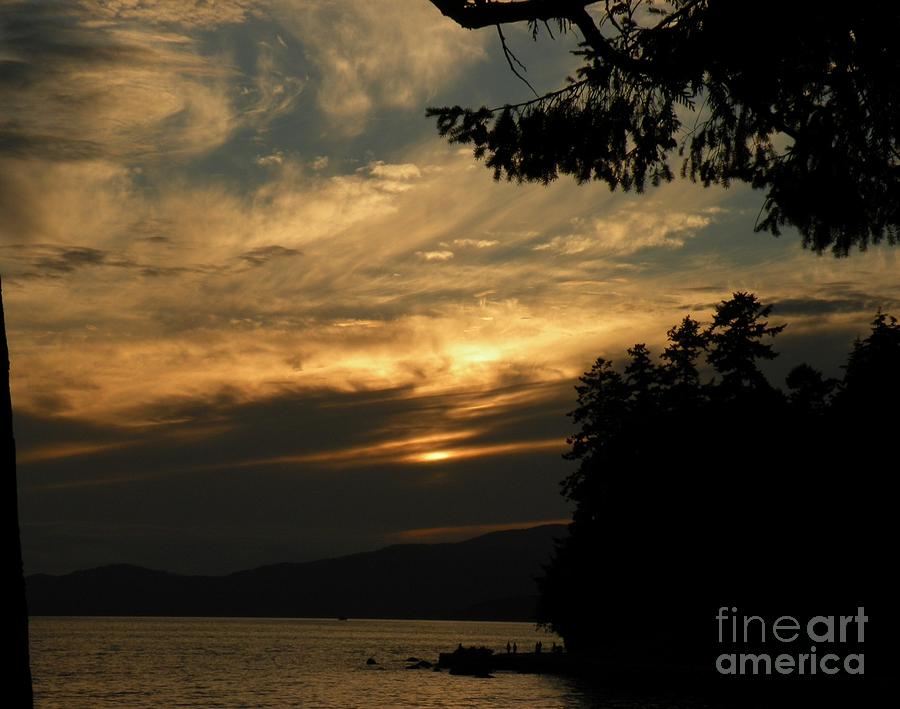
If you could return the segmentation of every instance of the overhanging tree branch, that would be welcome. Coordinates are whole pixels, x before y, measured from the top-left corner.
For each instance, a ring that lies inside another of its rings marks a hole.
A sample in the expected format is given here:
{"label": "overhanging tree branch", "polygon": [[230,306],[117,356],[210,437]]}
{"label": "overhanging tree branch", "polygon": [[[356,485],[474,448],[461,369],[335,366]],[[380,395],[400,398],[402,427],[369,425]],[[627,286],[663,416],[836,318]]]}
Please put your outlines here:
{"label": "overhanging tree branch", "polygon": [[506,38],[502,30],[502,26],[499,24],[496,26],[501,45],[510,70],[524,83],[525,83],[535,96],[540,99],[540,96],[529,81],[515,68],[517,64],[523,71],[527,71],[526,67],[522,63],[515,55],[508,46]]}
{"label": "overhanging tree branch", "polygon": [[597,0],[526,0],[507,2],[460,0],[430,0],[444,14],[466,29],[478,29],[494,25],[530,21],[546,21],[554,19],[569,19],[571,13],[597,2]]}
{"label": "overhanging tree branch", "polygon": [[527,0],[508,2],[472,2],[468,0],[430,0],[440,11],[466,29],[478,29],[494,25],[522,22],[546,22],[550,20],[566,20],[577,26],[585,41],[598,56],[618,67],[633,72],[647,72],[654,69],[653,65],[617,51],[613,48],[585,9],[588,5],[596,4],[597,0]]}
{"label": "overhanging tree branch", "polygon": [[[900,49],[895,34],[900,22],[900,5],[863,7],[853,13],[831,13],[828,8],[760,0],[754,7],[758,17],[778,16],[759,33],[748,32],[745,6],[725,0],[605,0],[596,3],[579,0],[430,0],[444,14],[468,29],[527,21],[536,37],[538,24],[553,20],[576,29],[584,38],[578,53],[584,63],[564,87],[519,104],[473,110],[458,106],[429,109],[427,115],[436,117],[439,132],[453,142],[473,145],[475,158],[483,158],[497,179],[549,182],[566,173],[580,182],[599,180],[614,188],[642,190],[647,181],[654,185],[674,178],[669,159],[676,156],[683,161],[681,174],[706,186],[743,182],[766,192],[756,229],[779,234],[782,225],[798,228],[804,245],[819,253],[829,247],[837,257],[878,242],[900,243],[900,123],[897,119],[900,103]],[[702,96],[704,115],[684,137],[682,122]],[[505,59],[518,75],[502,36]],[[779,134],[793,139],[782,147]]]}

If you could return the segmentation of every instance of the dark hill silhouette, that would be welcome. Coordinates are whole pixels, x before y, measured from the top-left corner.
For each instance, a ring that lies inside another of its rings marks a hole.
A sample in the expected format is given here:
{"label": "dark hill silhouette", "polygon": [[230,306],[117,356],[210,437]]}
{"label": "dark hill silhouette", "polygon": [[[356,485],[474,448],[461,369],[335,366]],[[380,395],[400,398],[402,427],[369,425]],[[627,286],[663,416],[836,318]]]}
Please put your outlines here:
{"label": "dark hill silhouette", "polygon": [[457,543],[398,544],[375,551],[303,563],[281,563],[221,576],[188,576],[127,565],[113,565],[57,576],[38,574],[27,577],[28,606],[33,615],[108,615],[274,617],[358,617],[447,619],[532,620],[538,592],[534,580],[550,557],[554,539],[563,536],[564,525],[546,525],[529,529],[495,532]]}

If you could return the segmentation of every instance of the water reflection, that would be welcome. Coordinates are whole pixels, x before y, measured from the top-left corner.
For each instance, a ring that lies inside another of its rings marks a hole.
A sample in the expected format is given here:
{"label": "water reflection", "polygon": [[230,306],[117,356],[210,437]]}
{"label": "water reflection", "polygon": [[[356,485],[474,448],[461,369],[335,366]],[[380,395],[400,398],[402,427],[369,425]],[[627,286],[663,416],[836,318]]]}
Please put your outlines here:
{"label": "water reflection", "polygon": [[[502,650],[511,639],[525,649],[541,638],[547,646],[554,639],[536,632],[531,624],[421,621],[202,619],[66,618],[36,618],[31,624],[34,677],[37,707],[240,707],[317,707],[324,709],[419,707],[426,709],[523,707],[553,709],[611,706],[638,706],[595,697],[584,683],[558,677],[497,673],[492,680],[452,676],[442,672],[406,669],[408,657],[435,660],[439,652],[451,649],[459,642]],[[365,664],[371,656],[378,664]]]}

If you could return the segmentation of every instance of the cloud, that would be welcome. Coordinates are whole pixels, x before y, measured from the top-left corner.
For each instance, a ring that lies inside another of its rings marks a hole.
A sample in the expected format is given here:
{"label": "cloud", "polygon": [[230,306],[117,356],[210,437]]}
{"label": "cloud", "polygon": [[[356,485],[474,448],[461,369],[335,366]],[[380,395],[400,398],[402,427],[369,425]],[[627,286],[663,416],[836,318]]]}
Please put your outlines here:
{"label": "cloud", "polygon": [[366,172],[371,176],[377,179],[382,190],[397,193],[404,192],[412,188],[417,180],[422,177],[422,172],[418,166],[410,163],[396,164],[389,164],[382,161],[376,161],[361,169],[357,172]]}
{"label": "cloud", "polygon": [[[155,400],[188,392],[199,398],[227,382],[248,399],[267,396],[284,385],[356,391],[402,385],[433,393],[459,386],[493,386],[510,377],[528,382],[575,378],[601,352],[617,357],[636,340],[659,346],[667,329],[689,311],[705,318],[713,302],[737,289],[755,290],[766,302],[796,300],[812,281],[826,281],[847,268],[794,251],[789,258],[763,256],[740,265],[726,256],[732,212],[710,212],[722,194],[680,183],[661,188],[655,200],[556,183],[548,187],[497,184],[465,154],[432,143],[413,147],[394,162],[370,162],[348,174],[319,175],[292,155],[248,195],[226,182],[174,180],[149,192],[139,189],[141,175],[102,160],[52,164],[8,159],[11,209],[0,213],[8,233],[22,236],[20,246],[2,251],[11,338],[15,356],[31,362],[14,380],[19,407],[47,407],[52,393],[66,410],[92,420],[111,420]],[[887,283],[894,267],[892,253],[874,249],[859,259],[849,282]],[[555,257],[534,247],[574,233],[573,224],[589,243],[582,252]],[[828,286],[818,298],[856,300],[848,286]],[[717,244],[717,257],[711,260],[706,242]],[[671,240],[684,240],[684,248],[664,247]],[[802,331],[803,323],[792,321],[791,331]]]}
{"label": "cloud", "polygon": [[682,248],[687,240],[712,223],[713,218],[720,210],[704,209],[700,212],[692,214],[674,210],[658,201],[638,208],[631,206],[607,216],[591,219],[576,217],[571,221],[575,231],[568,234],[556,236],[549,241],[538,243],[533,247],[535,251],[549,251],[565,256],[571,256],[589,252],[608,255],[627,256],[648,248]]}
{"label": "cloud", "polygon": [[5,38],[0,77],[0,154],[54,160],[110,160],[145,163],[196,158],[224,144],[241,129],[264,130],[273,120],[293,110],[306,82],[286,69],[286,47],[257,42],[254,65],[241,72],[232,60],[228,48],[212,51],[201,34],[224,24],[240,23],[262,12],[256,3],[227,1],[213,5],[203,2],[77,2],[70,0],[53,4],[12,3],[0,7],[0,30]]}
{"label": "cloud", "polygon": [[295,249],[286,248],[278,245],[270,245],[258,247],[241,255],[240,258],[253,266],[260,266],[274,259],[297,256],[302,253]]}
{"label": "cloud", "polygon": [[398,0],[388,3],[373,3],[366,0],[348,0],[338,3],[321,0],[310,0],[301,4],[285,1],[273,3],[272,12],[310,54],[320,73],[317,89],[318,105],[331,119],[330,128],[340,133],[355,135],[363,131],[372,112],[385,108],[421,109],[421,105],[440,86],[448,84],[486,56],[483,47],[487,37],[482,33],[469,32],[448,21],[429,3],[416,0]]}
{"label": "cloud", "polygon": [[108,161],[58,162],[0,157],[0,235],[4,243],[44,241],[50,243],[98,248],[113,234],[132,221],[123,211],[123,206],[133,201],[134,191],[131,172],[127,168]]}
{"label": "cloud", "polygon": [[571,235],[554,237],[551,241],[538,244],[533,247],[534,251],[552,251],[564,255],[575,255],[583,252],[595,245],[595,240],[589,237]]}
{"label": "cloud", "polygon": [[252,126],[259,132],[264,133],[273,121],[281,117],[291,115],[295,110],[306,85],[306,78],[293,75],[289,65],[291,61],[287,45],[282,40],[276,47],[264,40],[256,43],[257,57],[250,83],[244,83],[240,89],[241,100],[237,102],[240,112],[240,119],[243,124]]}
{"label": "cloud", "polygon": [[[19,244],[0,246],[0,250],[7,267],[6,274],[12,283],[34,279],[59,279],[75,275],[82,270],[119,269],[135,272],[142,276],[151,277],[173,276],[179,274],[202,272],[209,269],[173,266],[151,263],[142,263],[123,253],[86,247],[70,247],[39,243],[34,245]],[[245,260],[259,264],[266,258],[282,255],[276,252],[270,254],[264,250],[260,255],[250,254]]]}
{"label": "cloud", "polygon": [[447,250],[442,250],[440,251],[417,251],[416,254],[422,260],[430,262],[444,262],[454,258],[454,252]]}
{"label": "cloud", "polygon": [[40,270],[62,273],[70,273],[79,268],[102,264],[106,261],[106,254],[97,249],[82,247],[54,249],[55,253],[49,256],[39,257],[35,264]]}
{"label": "cloud", "polygon": [[278,166],[284,163],[284,153],[281,151],[276,151],[268,155],[257,156],[255,163],[260,166],[265,167]]}
{"label": "cloud", "polygon": [[453,246],[460,248],[469,248],[484,249],[496,246],[500,243],[499,240],[493,239],[454,239],[452,242]]}
{"label": "cloud", "polygon": [[408,163],[404,164],[387,164],[381,161],[377,161],[369,167],[370,174],[376,177],[392,181],[408,181],[421,177],[421,170],[417,165]]}
{"label": "cloud", "polygon": [[[780,316],[787,316],[798,315],[802,316],[834,314],[839,313],[875,313],[879,307],[885,306],[885,298],[872,295],[860,294],[853,298],[786,298],[773,303],[773,309]],[[888,301],[887,308],[896,307],[897,301]]]}
{"label": "cloud", "polygon": [[191,39],[181,34],[98,24],[71,2],[51,14],[48,9],[5,8],[2,17],[6,48],[5,70],[0,75],[0,145],[5,153],[22,156],[40,156],[56,159],[79,159],[109,156],[146,158],[161,154],[172,155],[200,153],[222,143],[234,128],[234,117],[225,86],[232,70],[197,53]]}
{"label": "cloud", "polygon": [[81,5],[90,10],[93,15],[111,21],[135,21],[154,24],[172,24],[207,29],[227,24],[239,24],[245,21],[251,16],[262,11],[261,3],[257,0],[216,0],[215,4],[204,0],[179,0],[175,3],[171,0],[81,0]]}
{"label": "cloud", "polygon": [[410,529],[403,530],[391,534],[389,538],[394,541],[403,543],[418,542],[432,543],[458,541],[468,539],[480,535],[498,531],[531,528],[546,525],[568,525],[571,521],[570,517],[550,519],[534,520],[488,524],[464,525]]}
{"label": "cloud", "polygon": [[[137,427],[116,422],[91,426],[66,417],[26,414],[16,419],[23,460],[20,470],[24,549],[30,570],[56,571],[119,561],[194,572],[224,572],[269,562],[311,558],[366,549],[407,530],[434,526],[501,525],[517,520],[560,519],[567,507],[555,489],[567,466],[557,453],[564,443],[567,388],[539,386],[417,395],[408,387],[356,392],[287,389],[249,402],[235,392],[221,391],[219,396],[160,401],[153,417],[157,424]],[[556,437],[557,448],[519,456],[515,488],[498,470],[498,458],[475,456],[439,464],[409,461],[397,466],[396,459],[455,443],[492,448],[531,436]],[[478,481],[479,499],[467,502],[473,479]]]}

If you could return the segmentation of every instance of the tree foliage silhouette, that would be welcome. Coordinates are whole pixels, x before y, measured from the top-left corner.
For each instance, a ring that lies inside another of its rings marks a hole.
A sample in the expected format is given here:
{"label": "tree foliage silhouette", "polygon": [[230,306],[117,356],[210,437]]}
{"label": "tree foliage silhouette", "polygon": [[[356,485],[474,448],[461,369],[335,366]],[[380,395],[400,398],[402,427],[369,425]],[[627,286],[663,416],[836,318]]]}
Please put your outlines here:
{"label": "tree foliage silhouette", "polygon": [[498,179],[549,183],[563,173],[579,181],[602,180],[612,189],[638,190],[672,180],[677,170],[706,186],[740,181],[766,191],[756,228],[778,235],[785,224],[798,228],[805,246],[819,252],[830,248],[838,257],[881,240],[896,244],[900,222],[900,60],[900,44],[896,40],[900,9],[896,4],[864,4],[842,12],[827,4],[788,3],[765,0],[749,6],[727,0],[556,0],[430,0],[443,13],[468,29],[497,26],[508,64],[521,77],[500,27],[506,23],[527,22],[535,39],[542,34],[578,30],[583,40],[577,53],[584,63],[562,88],[520,103],[474,109],[457,106],[428,109],[427,115],[436,117],[439,133],[455,143],[470,144]]}
{"label": "tree foliage silhouette", "polygon": [[[708,327],[688,316],[668,331],[668,341],[656,364],[644,343],[631,347],[621,375],[606,358],[598,359],[576,385],[577,405],[570,415],[576,428],[566,457],[579,465],[561,484],[563,494],[575,505],[572,523],[541,580],[540,621],[563,636],[569,649],[643,660],[659,657],[697,657],[710,648],[704,623],[715,604],[740,605],[738,598],[751,599],[758,611],[775,595],[791,592],[796,603],[821,603],[832,596],[843,603],[847,587],[855,598],[883,564],[871,565],[861,539],[875,551],[889,537],[881,533],[891,517],[871,475],[884,469],[886,458],[870,441],[887,442],[897,432],[890,411],[900,393],[896,366],[900,359],[900,326],[894,318],[878,312],[869,335],[853,344],[842,381],[830,380],[805,363],[789,371],[786,394],[769,383],[757,363],[777,357],[771,342],[786,326],[769,322],[770,308],[750,293],[737,292],[717,305]],[[827,545],[810,542],[828,510],[842,512],[837,524],[828,525]],[[853,470],[854,485],[865,493],[848,509],[846,471]],[[842,576],[829,576],[823,588],[815,587],[826,565],[839,558]],[[801,556],[790,547],[793,539],[804,540]],[[702,355],[709,369],[700,371],[698,363]]]}
{"label": "tree foliage silhouette", "polygon": [[661,354],[661,381],[663,385],[664,399],[668,407],[685,408],[696,402],[699,395],[699,373],[697,367],[697,361],[701,353],[706,350],[707,342],[699,322],[686,315],[679,325],[673,327],[667,332],[668,344]]}
{"label": "tree foliage silhouette", "polygon": [[858,414],[867,411],[875,415],[885,413],[879,403],[889,408],[900,394],[900,374],[897,366],[900,361],[900,325],[895,318],[879,311],[872,323],[870,335],[862,340],[857,340],[854,344],[845,367],[844,386],[839,395],[842,405],[859,409]]}
{"label": "tree foliage silhouette", "polygon": [[720,391],[733,396],[745,390],[759,391],[769,389],[770,385],[756,363],[759,359],[770,360],[777,356],[771,344],[764,342],[762,338],[773,338],[784,329],[785,325],[771,326],[763,320],[771,311],[771,306],[763,306],[752,293],[736,292],[730,300],[721,302],[716,308],[712,322],[705,334],[708,351],[707,360],[722,377]]}

